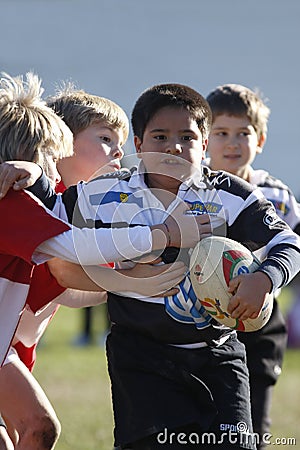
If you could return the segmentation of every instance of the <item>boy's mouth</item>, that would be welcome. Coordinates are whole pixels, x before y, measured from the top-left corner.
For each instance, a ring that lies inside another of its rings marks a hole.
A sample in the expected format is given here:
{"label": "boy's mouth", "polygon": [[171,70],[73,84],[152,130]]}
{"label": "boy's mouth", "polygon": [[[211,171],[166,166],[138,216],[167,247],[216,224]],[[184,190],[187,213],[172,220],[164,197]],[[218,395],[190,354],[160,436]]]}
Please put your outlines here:
{"label": "boy's mouth", "polygon": [[237,154],[231,154],[227,155],[224,155],[224,158],[227,159],[233,159],[231,160],[237,159],[241,157],[241,155]]}
{"label": "boy's mouth", "polygon": [[121,165],[116,163],[112,163],[108,165],[110,166],[108,167],[110,167],[114,170],[117,171],[121,169]]}
{"label": "boy's mouth", "polygon": [[170,157],[162,159],[162,163],[170,165],[177,165],[181,164],[181,163],[178,158],[179,157],[175,158],[168,158]]}

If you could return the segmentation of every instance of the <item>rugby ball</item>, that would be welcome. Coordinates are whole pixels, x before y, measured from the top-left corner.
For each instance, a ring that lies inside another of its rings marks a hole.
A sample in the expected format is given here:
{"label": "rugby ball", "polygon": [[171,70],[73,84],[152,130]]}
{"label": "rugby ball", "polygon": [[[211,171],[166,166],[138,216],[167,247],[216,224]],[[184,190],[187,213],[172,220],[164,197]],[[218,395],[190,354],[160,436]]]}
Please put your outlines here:
{"label": "rugby ball", "polygon": [[[248,332],[255,331],[263,327],[269,319],[273,308],[273,294],[267,296],[259,316],[255,319],[240,320],[231,317],[227,311],[228,304],[232,295],[228,291],[228,285],[230,280],[238,275],[255,271],[260,266],[260,261],[246,247],[239,243],[230,239],[219,236],[212,236],[203,239],[198,243],[191,254],[190,265],[190,274],[192,285],[196,295],[207,312],[218,322],[238,331],[244,331]],[[253,289],[253,295],[255,295],[255,286]]]}

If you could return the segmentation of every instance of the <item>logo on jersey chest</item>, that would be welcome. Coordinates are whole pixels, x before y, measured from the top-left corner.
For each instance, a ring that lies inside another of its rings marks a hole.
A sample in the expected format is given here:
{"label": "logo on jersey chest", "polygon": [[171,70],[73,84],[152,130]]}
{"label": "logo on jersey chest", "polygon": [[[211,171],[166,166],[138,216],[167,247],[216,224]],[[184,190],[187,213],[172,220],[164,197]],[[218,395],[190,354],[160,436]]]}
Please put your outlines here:
{"label": "logo on jersey chest", "polygon": [[208,214],[215,215],[219,213],[222,207],[222,205],[214,202],[199,202],[201,201],[190,202],[186,201],[186,202],[189,206],[189,212],[191,213],[200,215],[201,214]]}
{"label": "logo on jersey chest", "polygon": [[129,192],[109,191],[110,192],[103,193],[91,194],[89,197],[90,204],[94,206],[98,206],[107,204],[115,202],[115,203],[119,203],[136,204],[138,207],[143,208],[143,199],[140,197],[136,197],[133,193]]}

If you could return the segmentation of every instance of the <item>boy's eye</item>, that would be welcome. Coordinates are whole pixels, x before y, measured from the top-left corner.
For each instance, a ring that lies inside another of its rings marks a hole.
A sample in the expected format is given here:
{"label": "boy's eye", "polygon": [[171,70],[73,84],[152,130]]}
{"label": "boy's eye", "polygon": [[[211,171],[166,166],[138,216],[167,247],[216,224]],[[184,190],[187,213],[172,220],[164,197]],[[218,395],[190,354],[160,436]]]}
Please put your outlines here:
{"label": "boy's eye", "polygon": [[100,137],[104,142],[109,143],[111,142],[111,139],[107,136],[102,136]]}
{"label": "boy's eye", "polygon": [[164,135],[154,135],[154,137],[153,135],[154,139],[159,140],[165,140],[166,138],[166,136]]}
{"label": "boy's eye", "polygon": [[188,135],[184,135],[183,137],[182,135],[182,140],[185,141],[191,141],[194,137],[195,136]]}

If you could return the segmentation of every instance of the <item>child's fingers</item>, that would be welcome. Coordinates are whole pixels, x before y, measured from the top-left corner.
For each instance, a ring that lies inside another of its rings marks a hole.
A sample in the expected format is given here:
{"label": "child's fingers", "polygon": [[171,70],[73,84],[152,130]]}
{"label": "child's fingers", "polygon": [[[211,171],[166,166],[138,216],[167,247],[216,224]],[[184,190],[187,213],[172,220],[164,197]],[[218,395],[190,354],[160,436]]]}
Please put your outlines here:
{"label": "child's fingers", "polygon": [[168,281],[174,281],[174,285],[178,283],[184,278],[186,274],[188,269],[184,264],[185,263],[179,261],[174,263],[166,264],[163,266],[158,266],[159,268],[163,267],[164,270],[162,274],[163,274],[165,280]]}
{"label": "child's fingers", "polygon": [[169,290],[164,292],[163,295],[163,297],[167,297],[169,296],[176,295],[179,291],[179,289],[175,287],[170,289]]}
{"label": "child's fingers", "polygon": [[0,174],[0,198],[6,197],[5,196],[9,190],[13,185],[14,181],[11,177],[9,171],[5,170],[2,170]]}
{"label": "child's fingers", "polygon": [[11,165],[7,164],[1,164],[0,167],[0,198],[3,198],[7,193],[11,187],[15,187],[16,183],[21,183],[22,179],[23,178],[28,180],[29,176],[27,171],[20,171],[20,169],[17,173],[14,168]]}
{"label": "child's fingers", "polygon": [[259,315],[259,312],[254,312],[256,313],[251,314],[250,318],[252,319],[256,319]]}
{"label": "child's fingers", "polygon": [[230,314],[232,318],[240,319],[244,320],[248,318],[249,318],[249,314],[247,308],[239,304],[236,308],[234,308]]}
{"label": "child's fingers", "polygon": [[181,262],[175,262],[177,263],[162,265],[164,266],[155,266],[155,272],[157,269],[157,273],[153,278],[152,276],[152,281],[155,282],[155,278],[158,277],[156,281],[157,291],[153,297],[163,297],[177,294],[180,290],[176,287],[184,277],[186,273],[187,267]]}
{"label": "child's fingers", "polygon": [[26,189],[28,187],[32,186],[31,177],[29,174],[27,177],[20,179],[22,180],[16,181],[13,185],[13,189],[15,190],[19,190]]}
{"label": "child's fingers", "polygon": [[175,288],[168,289],[168,290],[157,295],[155,295],[151,298],[158,298],[172,296],[178,294],[179,290],[178,288],[174,287]]}

